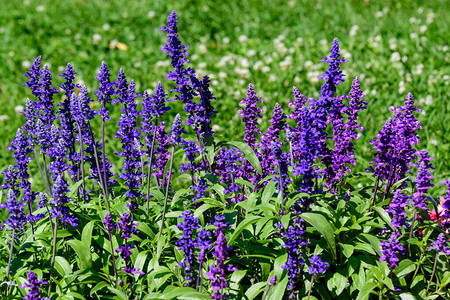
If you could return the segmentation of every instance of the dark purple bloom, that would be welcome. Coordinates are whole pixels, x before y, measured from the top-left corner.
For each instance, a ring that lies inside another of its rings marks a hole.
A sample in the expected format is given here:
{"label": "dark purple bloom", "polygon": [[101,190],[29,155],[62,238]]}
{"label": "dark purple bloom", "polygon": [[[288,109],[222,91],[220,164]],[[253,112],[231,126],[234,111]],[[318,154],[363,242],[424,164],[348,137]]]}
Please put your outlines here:
{"label": "dark purple bloom", "polygon": [[431,174],[431,170],[435,168],[430,164],[433,159],[429,155],[427,150],[423,149],[415,153],[420,158],[417,164],[418,170],[417,176],[415,181],[416,183],[417,192],[414,193],[412,198],[416,209],[422,209],[426,210],[427,208],[425,203],[427,199],[424,194],[428,193],[428,189],[435,186],[430,181],[435,177]]}
{"label": "dark purple bloom", "polygon": [[317,169],[315,166],[315,161],[318,156],[320,145],[320,134],[314,125],[310,110],[305,106],[301,110],[302,129],[297,146],[294,150],[299,152],[298,163],[294,168],[293,175],[295,176],[302,175],[300,183],[299,192],[303,192],[309,194],[313,193],[314,183],[314,179],[318,177]]}
{"label": "dark purple bloom", "polygon": [[201,101],[197,108],[198,111],[197,116],[199,120],[200,126],[201,136],[208,138],[212,136],[212,132],[210,122],[211,124],[211,117],[217,113],[217,111],[214,111],[214,107],[212,106],[211,101],[216,99],[210,90],[210,81],[208,76],[204,76],[201,82],[201,86],[200,93]]}
{"label": "dark purple bloom", "polygon": [[258,119],[262,118],[262,109],[258,105],[258,103],[264,103],[261,101],[261,97],[257,97],[252,84],[249,84],[247,94],[247,98],[242,98],[243,100],[239,103],[245,106],[240,110],[238,112],[243,119],[245,126],[244,141],[254,150],[256,150],[257,138],[261,133],[258,127]]}
{"label": "dark purple bloom", "polygon": [[28,81],[22,86],[28,87],[32,90],[32,94],[36,97],[40,97],[41,93],[40,92],[40,83],[39,85],[41,72],[40,70],[41,64],[41,56],[38,56],[33,62],[29,69],[25,74],[24,76],[29,77]]}
{"label": "dark purple bloom", "polygon": [[309,259],[310,265],[309,270],[309,274],[320,274],[325,273],[327,267],[328,269],[329,265],[329,264],[325,262],[324,263],[318,255],[314,255]]}
{"label": "dark purple bloom", "polygon": [[[298,148],[297,146],[301,131],[302,131],[301,114],[301,110],[308,100],[308,98],[300,93],[298,89],[294,85],[293,90],[294,99],[288,104],[288,107],[291,107],[293,110],[290,115],[285,116],[295,121],[295,125],[290,131],[292,137],[288,141],[292,143],[292,148]],[[295,160],[297,159],[300,153],[296,150],[293,154]]]}
{"label": "dark purple bloom", "polygon": [[[189,188],[192,190],[193,194],[194,198],[193,196],[192,202],[196,201],[205,197],[205,193],[208,187],[206,180],[205,180],[202,178],[200,178],[197,184],[195,184]],[[194,206],[196,206],[195,203]]]}
{"label": "dark purple bloom", "polygon": [[[444,219],[449,218],[450,218],[450,180],[446,180],[440,183],[447,186],[446,196],[443,198],[445,199],[442,205],[442,206],[445,210],[443,215],[442,216]],[[443,225],[446,226],[450,225],[448,221]]]}
{"label": "dark purple bloom", "polygon": [[[130,274],[144,274],[140,269],[133,268],[131,260],[129,258],[131,255],[131,251],[134,247],[133,245],[129,245],[128,240],[133,236],[131,235],[139,232],[137,228],[138,223],[133,221],[132,215],[126,212],[121,216],[121,217],[117,227],[120,229],[121,235],[124,240],[124,244],[115,250],[120,253],[120,257],[125,261],[125,265],[124,272]],[[112,224],[108,224],[109,227]]]}
{"label": "dark purple bloom", "polygon": [[374,175],[378,177],[381,180],[387,180],[389,176],[389,170],[390,164],[394,162],[392,151],[394,147],[395,142],[394,137],[394,126],[393,119],[389,118],[383,126],[382,130],[375,136],[374,140],[369,143],[373,145],[372,149],[376,151],[375,157],[370,164],[374,164],[368,171],[373,171]]}
{"label": "dark purple bloom", "polygon": [[128,94],[128,83],[126,77],[122,68],[120,68],[117,79],[114,83],[115,89],[115,94],[119,97],[115,99],[112,102],[113,105],[117,103],[125,103],[127,102]]}
{"label": "dark purple bloom", "polygon": [[39,109],[42,109],[41,119],[46,126],[51,126],[56,118],[54,110],[53,96],[60,91],[56,88],[52,87],[52,75],[48,67],[45,65],[41,71],[40,94]]}
{"label": "dark purple bloom", "polygon": [[156,117],[160,118],[171,108],[165,105],[168,100],[168,97],[165,92],[162,83],[158,82],[156,86],[155,94],[151,97],[148,96],[148,93],[143,99],[143,104],[142,102],[143,107],[142,116],[147,118],[147,120],[151,120],[152,117]]}
{"label": "dark purple bloom", "polygon": [[38,195],[38,201],[36,203],[38,209],[41,208],[46,207],[48,202],[47,195],[45,193],[39,192]]}
{"label": "dark purple bloom", "polygon": [[275,286],[277,281],[277,276],[275,275],[273,275],[269,281],[269,286]]}
{"label": "dark purple bloom", "polygon": [[25,204],[18,201],[15,191],[11,188],[8,192],[7,197],[5,203],[0,205],[0,208],[6,208],[9,216],[8,219],[3,223],[11,229],[18,231],[23,231],[27,222],[27,219],[25,214],[24,209]]}
{"label": "dark purple bloom", "polygon": [[118,227],[116,223],[114,221],[111,215],[112,214],[108,212],[105,216],[103,223],[106,229],[111,232],[112,231],[116,228]]}
{"label": "dark purple bloom", "polygon": [[27,294],[23,299],[26,300],[46,300],[50,298],[44,297],[40,297],[39,295],[44,292],[41,289],[43,285],[47,285],[48,283],[42,279],[38,280],[38,278],[36,274],[31,270],[29,270],[28,273],[28,282],[23,284],[24,285],[20,286],[21,289],[30,288],[30,289]]}
{"label": "dark purple bloom", "polygon": [[178,145],[180,144],[182,140],[181,135],[183,133],[185,133],[185,131],[182,127],[181,117],[180,114],[177,114],[174,119],[172,124],[171,129],[170,142],[174,145]]}
{"label": "dark purple bloom", "polygon": [[271,142],[271,148],[272,154],[276,161],[278,165],[278,177],[274,178],[278,181],[278,193],[282,193],[284,198],[287,194],[288,188],[287,186],[289,182],[291,182],[288,172],[288,164],[289,156],[287,153],[283,153],[281,148],[282,144],[278,142]]}
{"label": "dark purple bloom", "polygon": [[229,286],[226,280],[226,276],[227,272],[237,271],[237,268],[224,264],[228,256],[227,252],[231,250],[231,247],[228,246],[223,230],[224,228],[230,226],[224,222],[224,216],[216,215],[214,225],[216,226],[215,235],[217,238],[214,243],[215,247],[212,253],[216,259],[216,265],[209,266],[210,271],[206,273],[208,277],[211,281],[210,285],[214,293],[211,296],[212,299],[223,299],[228,296],[223,290]]}
{"label": "dark purple bloom", "polygon": [[49,165],[49,169],[52,174],[52,180],[56,180],[57,175],[65,173],[63,172],[69,169],[69,167],[65,161],[66,155],[66,149],[64,141],[62,137],[59,137],[57,141],[53,143],[53,144],[51,148],[48,152],[48,156],[52,158],[53,158],[53,160]]}
{"label": "dark purple bloom", "polygon": [[198,262],[201,263],[205,263],[207,262],[206,257],[206,250],[212,248],[210,237],[211,237],[211,232],[207,231],[204,227],[202,230],[198,232],[198,247],[200,251],[199,250],[198,257]]}
{"label": "dark purple bloom", "polygon": [[394,191],[394,196],[390,204],[388,209],[386,209],[386,211],[392,214],[392,219],[391,223],[393,227],[399,229],[403,226],[409,226],[409,223],[407,221],[405,208],[409,203],[409,198],[404,194],[403,193],[401,188],[398,189]]}
{"label": "dark purple bloom", "polygon": [[261,138],[261,141],[258,146],[259,147],[262,172],[261,179],[269,175],[274,175],[275,171],[273,167],[275,159],[271,152],[271,143],[277,141],[280,137],[280,131],[285,129],[286,125],[285,119],[286,117],[280,105],[277,102],[274,107],[272,119],[268,121],[271,123],[268,129],[266,134]]}
{"label": "dark purple bloom", "polygon": [[98,114],[105,120],[109,120],[109,111],[105,104],[110,104],[112,100],[111,96],[115,94],[114,87],[114,83],[112,83],[110,79],[111,75],[107,66],[105,62],[102,61],[99,73],[95,78],[99,80],[99,89],[94,93],[98,98],[99,103],[103,105],[99,109]]}
{"label": "dark purple bloom", "polygon": [[159,181],[161,186],[165,186],[166,176],[168,174],[164,174],[164,170],[170,156],[168,149],[169,140],[165,128],[165,122],[161,122],[159,127],[157,127],[156,132],[156,137],[158,142],[158,146],[156,147],[155,152],[156,167],[153,174]]}
{"label": "dark purple bloom", "polygon": [[26,131],[27,131],[28,135],[29,143],[34,146],[37,142],[35,137],[36,133],[36,123],[38,119],[39,113],[39,111],[37,107],[37,102],[31,100],[27,98],[26,101],[26,105],[24,110],[22,113],[24,114],[25,118],[25,123],[23,127],[20,128]]}
{"label": "dark purple bloom", "polygon": [[398,256],[403,253],[404,249],[399,240],[400,235],[401,235],[399,231],[394,231],[388,240],[383,240],[381,244],[379,246],[383,249],[379,250],[382,255],[379,260],[382,261],[386,261],[391,269],[395,269],[398,266],[399,260]]}
{"label": "dark purple bloom", "polygon": [[61,173],[56,179],[53,185],[52,192],[53,197],[50,202],[51,208],[51,218],[60,218],[61,222],[68,223],[73,227],[78,226],[77,221],[78,219],[71,214],[68,206],[67,205],[70,200],[67,194],[69,192],[68,185]]}
{"label": "dark purple bloom", "polygon": [[200,227],[197,217],[196,219],[190,210],[186,210],[179,218],[183,218],[183,222],[181,222],[176,226],[182,231],[182,235],[176,243],[178,249],[183,251],[184,255],[184,259],[179,262],[179,266],[184,267],[185,279],[185,286],[189,286],[193,283],[195,272],[194,263],[195,259],[194,250],[199,245],[195,237],[195,231],[201,228]]}
{"label": "dark purple bloom", "polygon": [[309,242],[306,236],[306,225],[304,220],[300,217],[296,216],[293,221],[288,227],[286,231],[282,235],[284,243],[282,247],[286,248],[288,256],[286,264],[281,267],[287,270],[288,278],[288,285],[287,287],[290,292],[290,297],[294,296],[296,291],[299,280],[299,275],[301,270],[301,266],[305,264],[304,256],[304,246],[308,245]]}
{"label": "dark purple bloom", "polygon": [[450,251],[449,247],[446,246],[447,242],[447,240],[444,233],[440,233],[438,237],[431,245],[428,250],[435,250],[438,252],[443,252],[447,255],[450,255]]}
{"label": "dark purple bloom", "polygon": [[17,181],[17,172],[16,168],[12,165],[9,165],[7,169],[5,169],[2,173],[5,177],[3,181],[3,185],[0,187],[3,189],[11,189],[15,191],[16,196],[20,196],[20,192],[17,189],[18,184]]}
{"label": "dark purple bloom", "polygon": [[195,162],[197,155],[199,151],[198,147],[195,141],[185,141],[181,143],[185,152],[186,159],[188,160],[188,164],[181,163],[180,169],[182,173],[186,173],[184,172],[190,171],[192,175],[198,170],[199,164]]}
{"label": "dark purple bloom", "polygon": [[[125,93],[122,86],[122,82],[126,82],[126,79],[118,78],[118,89],[120,97],[119,100],[124,105],[121,116],[119,120],[119,130],[117,132],[115,137],[120,138],[121,140],[123,150],[118,152],[118,155],[124,157],[123,173],[118,177],[126,181],[125,185],[128,187],[126,195],[131,200],[129,204],[132,209],[136,208],[136,198],[142,196],[142,193],[138,190],[141,186],[141,179],[143,175],[141,171],[142,162],[141,157],[143,153],[140,148],[141,148],[139,133],[137,126],[137,118],[140,114],[136,109],[136,103],[135,98],[139,96],[135,91],[135,85],[132,79]],[[119,76],[124,72],[120,72],[119,75]]]}

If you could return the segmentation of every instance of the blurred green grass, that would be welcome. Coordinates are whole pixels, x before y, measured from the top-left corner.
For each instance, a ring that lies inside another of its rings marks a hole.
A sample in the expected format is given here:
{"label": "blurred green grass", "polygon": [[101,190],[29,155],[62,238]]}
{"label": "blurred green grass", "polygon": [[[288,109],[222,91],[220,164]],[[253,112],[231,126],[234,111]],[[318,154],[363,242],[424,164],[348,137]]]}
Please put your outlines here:
{"label": "blurred green grass", "polygon": [[[293,85],[310,97],[317,97],[322,82],[315,80],[328,66],[319,62],[328,52],[333,38],[338,37],[345,58],[350,61],[342,66],[347,80],[338,89],[339,93],[348,92],[353,78],[358,75],[369,105],[367,111],[361,113],[361,121],[366,129],[356,144],[359,170],[366,168],[372,156],[369,143],[391,114],[388,107],[402,105],[407,92],[412,92],[424,113],[419,116],[423,127],[419,149],[426,148],[435,159],[435,183],[450,176],[450,138],[448,89],[449,79],[449,15],[445,8],[449,6],[449,1],[277,1],[273,0],[223,1],[122,1],[88,1],[84,0],[52,1],[2,1],[0,17],[0,148],[5,149],[14,135],[17,128],[23,124],[23,117],[16,112],[31,94],[28,89],[21,86],[27,80],[22,76],[36,56],[42,55],[42,62],[50,64],[55,84],[62,83],[60,76],[67,62],[71,62],[78,74],[77,80],[87,85],[90,91],[97,89],[95,77],[102,60],[107,63],[114,76],[122,66],[126,75],[135,80],[138,90],[153,89],[158,81],[163,81],[167,91],[169,85],[165,78],[169,61],[159,50],[166,40],[165,34],[159,31],[172,9],[178,13],[180,39],[189,47],[193,68],[201,75],[211,75],[213,83],[212,89],[217,99],[214,105],[219,114],[212,123],[219,125],[217,136],[221,139],[241,139],[243,126],[236,112],[249,83],[253,83],[258,94],[265,103],[265,120],[269,120],[274,103],[279,102],[287,113]],[[108,124],[108,154],[112,155],[121,144],[112,136],[117,129],[117,117]],[[0,153],[0,169],[13,162],[11,154],[3,149]],[[172,103],[173,108],[167,118],[167,122],[182,106]],[[119,110],[115,106],[113,116],[118,116]],[[267,121],[261,125],[267,127]]]}

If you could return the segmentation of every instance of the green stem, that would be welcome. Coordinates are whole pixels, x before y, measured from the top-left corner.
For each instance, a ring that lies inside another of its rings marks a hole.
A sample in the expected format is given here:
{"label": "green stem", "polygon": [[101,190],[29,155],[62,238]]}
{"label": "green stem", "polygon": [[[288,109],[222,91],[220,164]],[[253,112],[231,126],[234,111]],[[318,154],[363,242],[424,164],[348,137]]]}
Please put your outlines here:
{"label": "green stem", "polygon": [[311,290],[312,292],[313,283],[317,275],[318,274],[313,274],[313,277],[312,275],[310,286],[308,291],[307,300],[311,299],[310,298]]}
{"label": "green stem", "polygon": [[48,290],[48,294],[49,296],[51,292],[52,280],[54,269],[54,265],[56,254],[57,235],[57,227],[58,217],[56,217],[55,220],[53,236],[53,243],[52,256],[51,269],[50,274],[50,278],[48,283],[49,285]]}
{"label": "green stem", "polygon": [[40,164],[38,156],[36,150],[36,146],[34,150],[35,157],[38,167],[41,178],[44,185],[44,187],[46,191],[47,195],[50,195],[49,188],[47,185],[46,181],[45,181],[44,177]]}
{"label": "green stem", "polygon": [[11,267],[12,255],[14,248],[15,230],[15,228],[13,228],[12,231],[11,243],[9,256],[8,263],[6,279],[9,280],[10,268]]}
{"label": "green stem", "polygon": [[160,230],[158,238],[158,245],[161,236],[164,225],[165,216],[166,212],[168,196],[170,186],[171,174],[172,174],[173,160],[175,146],[173,145],[172,147],[170,163],[169,170],[167,171],[169,171],[166,189],[165,196],[163,212],[161,226],[160,225]]}
{"label": "green stem", "polygon": [[434,276],[437,264],[438,256],[439,251],[438,253],[437,251],[435,258],[432,274],[427,286],[426,293],[427,294]]}

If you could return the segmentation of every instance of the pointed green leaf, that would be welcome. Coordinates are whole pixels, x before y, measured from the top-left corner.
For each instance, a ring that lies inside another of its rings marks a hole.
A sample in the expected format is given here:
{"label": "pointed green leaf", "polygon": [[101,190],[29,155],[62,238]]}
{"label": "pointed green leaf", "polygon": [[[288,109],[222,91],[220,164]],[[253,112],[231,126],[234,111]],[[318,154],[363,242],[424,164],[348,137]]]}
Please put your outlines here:
{"label": "pointed green leaf", "polygon": [[257,172],[257,173],[261,175],[262,171],[260,163],[258,158],[252,148],[245,143],[236,141],[230,141],[229,144],[239,149],[242,153],[245,159],[249,160],[248,161],[253,167]]}
{"label": "pointed green leaf", "polygon": [[311,225],[323,235],[326,240],[329,247],[334,258],[335,260],[336,258],[336,249],[334,231],[332,227],[323,215],[316,213],[308,212],[310,213],[304,213],[299,216],[302,218]]}

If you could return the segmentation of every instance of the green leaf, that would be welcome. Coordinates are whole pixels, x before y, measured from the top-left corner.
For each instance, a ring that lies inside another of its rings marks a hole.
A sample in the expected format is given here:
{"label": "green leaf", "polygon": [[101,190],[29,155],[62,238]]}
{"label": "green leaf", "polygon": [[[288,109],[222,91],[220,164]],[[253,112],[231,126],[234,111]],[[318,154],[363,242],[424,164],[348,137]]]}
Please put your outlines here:
{"label": "green leaf", "polygon": [[64,258],[60,256],[56,256],[55,259],[55,268],[59,274],[63,277],[72,273],[72,269],[70,265],[65,258]]}
{"label": "green leaf", "polygon": [[264,203],[268,203],[270,199],[273,195],[276,189],[276,185],[277,183],[273,181],[270,181],[264,189],[263,194],[262,192],[261,202]]}
{"label": "green leaf", "polygon": [[231,236],[228,242],[228,243],[230,246],[232,245],[234,241],[245,228],[254,223],[258,221],[261,217],[257,216],[248,216],[242,221],[241,222]]}
{"label": "green leaf", "polygon": [[377,283],[370,281],[368,282],[366,282],[362,287],[356,299],[357,300],[363,300],[368,299],[370,294],[377,285]]}
{"label": "green leaf", "polygon": [[180,197],[187,193],[188,189],[178,189],[173,198],[171,203],[171,207],[173,207]]}
{"label": "green leaf", "polygon": [[323,215],[316,213],[311,212],[307,213],[304,213],[300,215],[300,217],[310,224],[324,236],[330,249],[334,259],[336,259],[336,249],[334,231],[332,227]]}
{"label": "green leaf", "polygon": [[258,158],[251,147],[246,144],[247,143],[235,141],[230,141],[229,144],[239,149],[242,153],[245,159],[247,159],[249,162],[257,172],[260,176],[262,173],[262,171],[260,163]]}
{"label": "green leaf", "polygon": [[327,286],[330,291],[334,291],[338,297],[342,292],[348,285],[348,279],[344,276],[339,273],[334,273],[333,277],[328,280],[327,282]]}
{"label": "green leaf", "polygon": [[381,241],[375,236],[369,234],[363,233],[360,235],[365,238],[370,244],[374,250],[375,252],[379,253],[381,249],[380,249],[379,245],[381,244]]}
{"label": "green leaf", "polygon": [[397,268],[394,270],[394,274],[399,278],[403,277],[412,272],[415,271],[416,267],[416,264],[410,260],[408,259],[402,259]]}
{"label": "green leaf", "polygon": [[374,206],[373,209],[373,210],[377,212],[383,220],[392,230],[394,229],[391,224],[391,219],[389,215],[383,208],[378,206]]}
{"label": "green leaf", "polygon": [[94,221],[91,221],[85,225],[83,229],[81,237],[81,240],[89,249],[91,245],[92,233],[95,223]]}
{"label": "green leaf", "polygon": [[77,256],[79,260],[79,268],[82,269],[91,268],[92,266],[92,260],[90,250],[85,243],[81,242],[80,240],[72,239],[65,242],[70,246],[71,246],[76,253]]}
{"label": "green leaf", "polygon": [[338,244],[342,249],[342,251],[344,255],[346,258],[350,258],[352,255],[354,251],[354,246],[349,244],[338,243],[340,244]]}
{"label": "green leaf", "polygon": [[245,299],[251,300],[257,297],[261,292],[265,290],[266,283],[264,282],[259,282],[255,284],[252,284],[248,290],[245,293],[246,298]]}
{"label": "green leaf", "polygon": [[270,289],[268,294],[267,299],[276,300],[281,300],[285,299],[284,296],[286,290],[287,282],[288,284],[287,275],[284,279],[279,282],[273,287]]}
{"label": "green leaf", "polygon": [[90,293],[90,297],[91,296],[96,292],[109,285],[107,282],[103,281],[98,283],[91,289]]}

